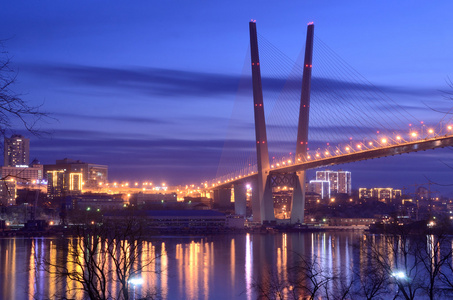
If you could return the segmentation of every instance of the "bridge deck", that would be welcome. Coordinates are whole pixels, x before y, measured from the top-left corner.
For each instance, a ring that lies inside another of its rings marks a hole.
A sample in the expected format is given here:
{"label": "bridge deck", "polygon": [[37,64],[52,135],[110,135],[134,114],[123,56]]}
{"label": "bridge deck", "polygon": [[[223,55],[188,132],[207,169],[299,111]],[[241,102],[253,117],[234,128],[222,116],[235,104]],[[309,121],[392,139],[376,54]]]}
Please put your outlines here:
{"label": "bridge deck", "polygon": [[[335,165],[371,159],[390,156],[399,155],[407,153],[422,151],[453,146],[453,135],[445,135],[421,140],[399,143],[372,149],[366,149],[358,151],[352,151],[349,153],[336,155],[305,161],[301,163],[296,163],[268,170],[270,174],[289,173],[322,167]],[[252,179],[257,174],[255,173],[248,175],[212,186],[207,188],[216,188],[229,187],[236,182],[238,182]]]}

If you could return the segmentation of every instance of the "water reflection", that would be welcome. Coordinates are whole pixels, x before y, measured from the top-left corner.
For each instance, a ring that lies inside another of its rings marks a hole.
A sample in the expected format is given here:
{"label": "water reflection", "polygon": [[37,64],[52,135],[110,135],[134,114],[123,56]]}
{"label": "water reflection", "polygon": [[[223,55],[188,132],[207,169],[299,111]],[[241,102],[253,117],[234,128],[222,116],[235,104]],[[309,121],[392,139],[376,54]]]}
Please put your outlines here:
{"label": "water reflection", "polygon": [[[143,285],[136,287],[136,293],[141,295],[158,294],[163,299],[256,299],[257,295],[253,285],[271,281],[270,274],[274,274],[278,282],[285,283],[300,279],[292,271],[301,257],[307,258],[328,274],[340,271],[345,281],[351,280],[358,274],[365,277],[369,269],[371,251],[377,251],[387,258],[389,268],[395,269],[404,266],[404,256],[401,249],[409,249],[409,242],[396,237],[391,239],[380,236],[366,236],[361,233],[351,232],[324,232],[320,233],[262,234],[243,234],[193,238],[189,237],[161,237],[145,242],[135,250],[138,255],[137,268],[143,267],[140,275],[144,280]],[[69,248],[63,252],[58,246],[58,240],[50,238],[29,239],[13,238],[0,239],[0,299],[22,299],[49,298],[58,295],[81,300],[80,284],[69,280],[61,281],[40,267],[43,257],[54,263],[65,260],[69,270],[80,271],[80,267],[73,263],[72,250],[81,244],[76,240],[65,240]],[[427,236],[423,245],[431,266],[434,267],[441,257],[439,251],[439,242],[434,236]],[[107,289],[111,295],[116,295],[120,292],[118,285],[114,283],[115,274],[111,274]],[[99,261],[106,260],[106,268],[114,267],[113,262],[106,257],[96,257]],[[286,297],[291,291],[288,286],[279,291]],[[453,242],[449,241],[445,251],[453,250]],[[327,288],[334,289],[336,283],[332,280]],[[371,242],[376,249],[368,248]],[[50,271],[56,270],[51,265]],[[450,265],[453,259],[449,258]]]}
{"label": "water reflection", "polygon": [[253,281],[252,274],[252,266],[253,268],[252,261],[252,257],[253,247],[251,239],[251,235],[248,233],[246,234],[245,257],[245,274],[246,290],[247,300],[251,299],[252,295],[252,279]]}

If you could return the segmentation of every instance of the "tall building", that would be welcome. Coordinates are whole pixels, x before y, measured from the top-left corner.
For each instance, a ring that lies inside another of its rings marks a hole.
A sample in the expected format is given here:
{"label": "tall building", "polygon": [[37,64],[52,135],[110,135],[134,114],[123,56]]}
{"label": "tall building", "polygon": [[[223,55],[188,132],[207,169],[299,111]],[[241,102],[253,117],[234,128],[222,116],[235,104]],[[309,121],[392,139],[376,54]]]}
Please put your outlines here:
{"label": "tall building", "polygon": [[44,165],[44,173],[47,177],[48,187],[48,195],[52,197],[56,197],[82,193],[83,189],[86,189],[98,187],[100,183],[104,183],[108,181],[108,166],[104,165],[92,164],[65,158],[65,159],[56,161],[56,164],[52,165]]}
{"label": "tall building", "polygon": [[328,198],[330,198],[330,181],[322,180],[311,180],[310,183],[309,187],[309,191],[320,195],[321,199]]}
{"label": "tall building", "polygon": [[369,188],[371,189],[363,188],[359,188],[359,199],[377,198],[377,199],[381,201],[390,200],[394,199],[399,198],[402,196],[402,192],[400,189],[386,188]]}
{"label": "tall building", "polygon": [[352,190],[351,179],[351,172],[347,171],[341,171],[343,170],[335,171],[326,170],[324,171],[316,171],[316,180],[321,181],[330,181],[330,194],[344,193],[345,194],[351,195]]}
{"label": "tall building", "polygon": [[29,166],[29,156],[30,140],[20,135],[12,135],[10,139],[5,137],[4,142],[4,166],[13,166],[11,167],[20,166]]}

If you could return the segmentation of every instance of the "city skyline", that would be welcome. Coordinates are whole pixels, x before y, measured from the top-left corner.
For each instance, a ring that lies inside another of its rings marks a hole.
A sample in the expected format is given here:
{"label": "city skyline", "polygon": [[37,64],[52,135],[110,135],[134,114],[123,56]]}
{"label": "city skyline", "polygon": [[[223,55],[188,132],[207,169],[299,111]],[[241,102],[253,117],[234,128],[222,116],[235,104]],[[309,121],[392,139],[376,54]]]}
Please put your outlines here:
{"label": "city skyline", "polygon": [[[110,179],[164,181],[170,184],[193,183],[215,176],[235,98],[248,50],[248,21],[252,18],[257,20],[260,32],[295,60],[303,47],[306,22],[315,21],[318,36],[375,85],[404,107],[428,112],[427,119],[435,118],[426,106],[445,107],[440,90],[448,90],[445,80],[452,74],[453,65],[449,55],[453,42],[447,30],[453,25],[447,14],[452,4],[434,6],[420,2],[394,2],[337,4],[283,4],[277,7],[267,2],[220,4],[181,3],[180,9],[174,10],[172,5],[164,3],[143,3],[124,6],[117,2],[105,7],[102,2],[71,4],[44,1],[27,8],[8,2],[0,14],[0,36],[19,74],[15,90],[34,106],[43,103],[42,110],[50,112],[58,121],[51,119],[41,125],[43,129],[53,131],[52,135],[41,138],[31,137],[30,159],[37,158],[45,165],[66,157],[91,163],[109,165]],[[444,184],[452,184],[447,180],[451,170],[446,164],[453,163],[448,149],[338,166],[334,169],[350,169],[354,175],[353,187],[374,185],[400,187],[429,179]]]}

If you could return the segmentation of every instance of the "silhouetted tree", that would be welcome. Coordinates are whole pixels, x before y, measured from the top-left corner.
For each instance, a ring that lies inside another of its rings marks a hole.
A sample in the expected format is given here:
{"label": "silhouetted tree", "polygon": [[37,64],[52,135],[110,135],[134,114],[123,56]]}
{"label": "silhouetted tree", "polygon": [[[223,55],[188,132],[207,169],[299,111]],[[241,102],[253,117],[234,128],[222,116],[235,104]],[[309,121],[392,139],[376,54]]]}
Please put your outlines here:
{"label": "silhouetted tree", "polygon": [[430,299],[438,299],[442,297],[452,296],[451,292],[448,288],[447,278],[452,274],[447,271],[452,268],[451,237],[447,235],[447,229],[439,226],[419,222],[418,226],[401,226],[395,225],[387,232],[378,236],[369,236],[362,248],[366,253],[372,269],[382,270],[385,282],[390,282],[398,288],[395,298],[411,299],[415,299],[425,295]]}
{"label": "silhouetted tree", "polygon": [[[0,134],[4,135],[8,129],[11,129],[15,120],[19,120],[26,129],[33,134],[39,134],[43,132],[36,128],[37,122],[44,117],[49,117],[46,113],[40,111],[40,106],[31,106],[22,99],[20,94],[15,93],[12,88],[16,81],[17,75],[11,66],[11,62],[7,52],[3,50],[0,53]],[[0,48],[3,48],[2,42],[0,40]]]}
{"label": "silhouetted tree", "polygon": [[288,279],[281,279],[277,274],[271,273],[263,280],[254,283],[252,287],[257,294],[259,299],[277,300],[278,299],[334,299],[338,300],[343,299],[350,299],[353,284],[352,280],[341,275],[340,270],[328,269],[324,269],[320,263],[320,258],[314,256],[310,257],[306,257],[302,255],[296,254],[297,259],[293,266],[288,269]]}
{"label": "silhouetted tree", "polygon": [[[59,280],[76,283],[73,292],[82,291],[87,298],[100,300],[109,299],[120,299],[129,300],[132,292],[130,280],[140,276],[155,259],[155,257],[145,261],[141,258],[154,254],[147,251],[151,251],[143,246],[145,242],[144,237],[145,229],[141,221],[132,218],[106,222],[101,225],[93,224],[78,226],[75,235],[70,239],[63,239],[59,241],[58,247],[59,252],[65,253],[56,260],[37,258],[38,265],[50,274],[54,275]],[[153,299],[155,294],[148,292],[144,299]]]}

